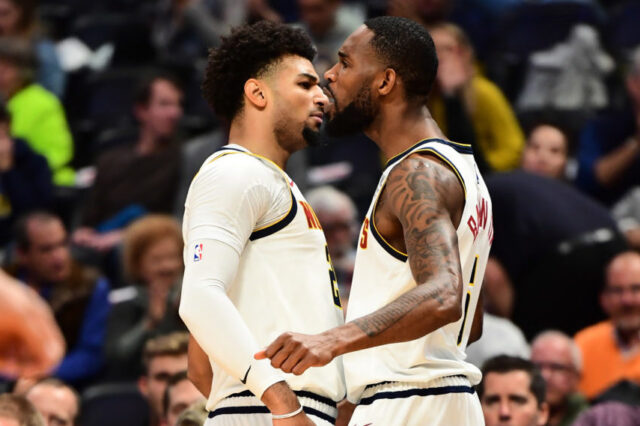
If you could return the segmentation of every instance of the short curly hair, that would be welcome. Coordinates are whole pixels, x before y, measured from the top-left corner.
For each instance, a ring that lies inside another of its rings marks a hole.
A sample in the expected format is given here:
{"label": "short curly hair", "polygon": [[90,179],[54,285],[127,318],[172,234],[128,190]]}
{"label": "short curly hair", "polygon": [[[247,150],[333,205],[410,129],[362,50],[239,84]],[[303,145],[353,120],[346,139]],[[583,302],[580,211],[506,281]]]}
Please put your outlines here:
{"label": "short curly hair", "polygon": [[202,88],[204,97],[217,115],[229,123],[243,107],[243,88],[246,81],[251,78],[260,78],[270,71],[274,65],[287,55],[295,55],[311,60],[315,57],[316,51],[309,37],[303,30],[266,21],[261,21],[254,24],[241,26],[233,30],[230,36],[222,38],[222,44],[218,47],[209,51],[208,63]]}
{"label": "short curly hair", "polygon": [[422,103],[426,101],[436,76],[438,67],[438,60],[433,40],[427,30],[419,24],[406,18],[387,16],[382,16],[367,20],[363,23],[375,34],[370,43],[373,49],[385,66],[393,68],[400,77],[404,83],[407,100],[416,100]]}

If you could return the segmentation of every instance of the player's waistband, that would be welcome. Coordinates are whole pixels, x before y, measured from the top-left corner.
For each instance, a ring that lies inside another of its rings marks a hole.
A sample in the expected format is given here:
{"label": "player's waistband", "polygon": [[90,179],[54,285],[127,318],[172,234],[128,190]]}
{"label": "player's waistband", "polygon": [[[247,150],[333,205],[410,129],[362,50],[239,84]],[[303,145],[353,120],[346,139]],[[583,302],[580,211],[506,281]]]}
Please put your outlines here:
{"label": "player's waistband", "polygon": [[401,382],[389,381],[372,384],[366,386],[358,405],[368,405],[379,399],[396,399],[407,398],[415,396],[426,396],[441,395],[453,393],[475,393],[475,389],[471,384],[467,377],[463,375],[452,375],[431,380],[427,382]]}
{"label": "player's waistband", "polygon": [[[270,412],[266,406],[256,398],[254,394],[249,390],[230,395],[219,402],[213,411],[209,412],[208,417],[213,418],[220,415],[233,414],[265,414]],[[337,406],[336,402],[327,397],[306,391],[294,391],[303,407],[303,411],[307,414],[315,416],[333,424],[336,420],[337,416]]]}

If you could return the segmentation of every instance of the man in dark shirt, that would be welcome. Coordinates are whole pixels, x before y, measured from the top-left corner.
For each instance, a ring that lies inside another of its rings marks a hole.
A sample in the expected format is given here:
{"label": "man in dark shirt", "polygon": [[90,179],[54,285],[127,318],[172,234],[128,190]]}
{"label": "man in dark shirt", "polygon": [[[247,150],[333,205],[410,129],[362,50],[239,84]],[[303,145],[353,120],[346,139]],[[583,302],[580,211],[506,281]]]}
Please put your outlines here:
{"label": "man in dark shirt", "polygon": [[177,83],[168,76],[155,76],[145,81],[136,97],[134,112],[140,124],[138,141],[134,144],[115,148],[105,153],[98,159],[96,180],[88,201],[84,218],[84,227],[77,230],[74,234],[74,242],[78,245],[104,251],[109,250],[121,241],[121,229],[131,220],[147,212],[172,213],[180,174],[181,155],[180,148],[175,142],[176,129],[182,114],[182,93]]}
{"label": "man in dark shirt", "polygon": [[[485,280],[488,299],[497,313],[507,316],[512,312],[514,321],[529,339],[544,329],[559,329],[571,335],[578,330],[603,318],[598,302],[598,295],[603,283],[603,268],[614,255],[624,250],[625,245],[608,210],[604,207],[563,182],[520,171],[491,176],[487,181],[493,204],[495,237]],[[514,295],[512,301],[505,300],[510,292]]]}

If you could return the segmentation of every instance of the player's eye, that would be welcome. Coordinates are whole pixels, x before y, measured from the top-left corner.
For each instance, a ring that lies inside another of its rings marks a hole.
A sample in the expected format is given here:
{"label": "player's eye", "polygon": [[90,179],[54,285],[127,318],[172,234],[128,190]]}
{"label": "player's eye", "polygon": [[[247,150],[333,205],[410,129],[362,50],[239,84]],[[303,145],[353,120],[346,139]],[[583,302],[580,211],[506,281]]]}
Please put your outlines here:
{"label": "player's eye", "polygon": [[347,68],[348,66],[349,65],[345,62],[347,61],[341,60],[340,61],[340,62],[343,68]]}
{"label": "player's eye", "polygon": [[303,87],[304,89],[309,90],[312,86],[312,84],[310,82],[306,81],[307,82],[303,82],[299,83],[299,86]]}

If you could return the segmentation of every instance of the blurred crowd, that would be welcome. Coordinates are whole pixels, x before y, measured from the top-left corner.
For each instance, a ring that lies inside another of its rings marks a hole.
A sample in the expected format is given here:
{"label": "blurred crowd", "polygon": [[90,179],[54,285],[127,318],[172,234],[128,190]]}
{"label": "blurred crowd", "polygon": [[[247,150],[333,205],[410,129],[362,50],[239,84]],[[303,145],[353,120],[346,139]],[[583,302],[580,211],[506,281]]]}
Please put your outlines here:
{"label": "blurred crowd", "polygon": [[[205,420],[204,398],[186,377],[188,334],[177,312],[183,268],[181,222],[187,188],[205,158],[228,142],[226,127],[215,119],[199,92],[208,50],[236,25],[266,19],[305,28],[318,49],[315,65],[320,75],[336,61],[340,45],[366,18],[388,14],[410,18],[429,28],[439,56],[439,72],[427,106],[450,140],[470,144],[493,199],[495,236],[483,287],[485,313],[483,338],[468,348],[468,360],[484,370],[484,379],[478,389],[487,424],[546,425],[640,425],[640,24],[640,0],[91,0],[0,0],[0,259],[3,271],[0,287],[18,284],[38,294],[52,311],[62,335],[49,334],[67,348],[61,361],[45,373],[31,374],[0,364],[6,375],[0,378],[0,418],[16,418],[20,425],[195,425]],[[305,193],[323,227],[346,310],[359,228],[385,163],[376,146],[363,135],[326,141],[325,146],[308,149],[291,157],[287,171]],[[1,335],[6,323],[0,320],[0,354],[8,354],[12,339]]]}

